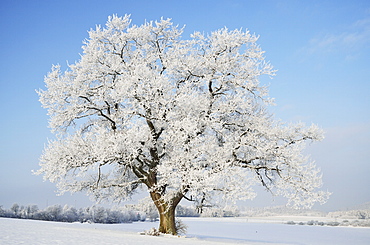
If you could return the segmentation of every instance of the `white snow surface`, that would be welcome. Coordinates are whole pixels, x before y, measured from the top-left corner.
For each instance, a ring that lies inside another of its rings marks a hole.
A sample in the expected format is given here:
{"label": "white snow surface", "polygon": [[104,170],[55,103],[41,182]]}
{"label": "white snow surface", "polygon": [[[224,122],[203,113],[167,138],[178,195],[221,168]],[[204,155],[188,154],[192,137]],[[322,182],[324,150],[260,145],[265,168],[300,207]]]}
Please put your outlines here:
{"label": "white snow surface", "polygon": [[297,244],[301,245],[308,244],[334,244],[338,245],[345,244],[370,244],[370,228],[338,227],[286,225],[275,221],[261,223],[254,220],[243,218],[182,218],[183,222],[188,226],[188,234],[182,237],[166,236],[156,237],[141,235],[139,233],[150,228],[159,226],[157,222],[140,222],[128,224],[99,224],[63,223],[42,221],[0,218],[0,244],[4,245],[11,244],[87,244],[91,245],[112,244],[118,244],[122,245],[131,244],[148,244],[153,245],[174,244],[179,245],[202,244],[206,245],[211,244],[252,244],[256,245],[267,244]]}

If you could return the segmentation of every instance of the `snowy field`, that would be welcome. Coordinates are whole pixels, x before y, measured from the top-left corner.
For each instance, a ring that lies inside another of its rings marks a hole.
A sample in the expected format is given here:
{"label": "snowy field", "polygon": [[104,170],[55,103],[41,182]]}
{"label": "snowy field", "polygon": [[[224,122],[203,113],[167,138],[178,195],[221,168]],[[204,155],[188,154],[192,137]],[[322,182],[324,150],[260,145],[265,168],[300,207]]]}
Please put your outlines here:
{"label": "snowy field", "polygon": [[97,245],[106,244],[122,245],[131,244],[159,245],[168,244],[184,245],[233,244],[253,244],[257,245],[266,244],[295,244],[299,245],[308,244],[331,244],[342,245],[354,244],[359,245],[364,244],[370,244],[370,228],[338,227],[289,225],[283,224],[278,220],[260,220],[241,218],[182,218],[183,222],[188,225],[188,234],[184,237],[163,236],[159,237],[143,236],[138,233],[158,226],[158,223],[144,222],[140,222],[129,224],[97,224],[63,223],[29,220],[0,218],[0,244],[66,244],[70,245],[75,244]]}

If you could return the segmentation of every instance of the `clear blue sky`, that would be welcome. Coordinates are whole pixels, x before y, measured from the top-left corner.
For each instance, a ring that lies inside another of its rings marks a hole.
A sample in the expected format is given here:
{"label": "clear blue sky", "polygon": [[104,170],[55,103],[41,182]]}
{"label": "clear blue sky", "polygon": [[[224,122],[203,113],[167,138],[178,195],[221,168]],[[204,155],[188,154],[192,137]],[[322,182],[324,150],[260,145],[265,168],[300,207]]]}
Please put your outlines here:
{"label": "clear blue sky", "polygon": [[[83,39],[88,37],[87,31],[99,24],[104,25],[109,15],[116,14],[121,15],[130,14],[134,24],[141,24],[146,20],[156,20],[162,17],[169,18],[181,26],[186,25],[184,38],[194,31],[209,32],[226,26],[230,29],[246,28],[260,36],[259,43],[266,52],[265,56],[278,71],[274,80],[262,79],[270,85],[270,95],[276,99],[277,106],[271,108],[276,117],[288,122],[302,121],[308,124],[316,123],[326,131],[326,140],[309,147],[307,151],[323,170],[324,188],[334,193],[331,198],[321,209],[330,210],[348,207],[370,201],[370,39],[370,0],[299,1],[287,0],[266,1],[262,0],[163,1],[123,0],[111,1],[89,0],[59,1],[23,0],[3,0],[0,4],[0,142],[0,205],[10,207],[12,203],[45,205],[69,203],[83,206],[92,204],[82,195],[55,197],[55,185],[43,181],[41,176],[33,176],[30,171],[38,169],[38,160],[48,139],[53,137],[47,127],[46,110],[42,109],[35,90],[44,87],[43,78],[50,70],[52,64],[58,64],[67,69],[67,62],[72,63],[79,59]],[[263,194],[254,201],[247,205],[271,205],[271,198]]]}

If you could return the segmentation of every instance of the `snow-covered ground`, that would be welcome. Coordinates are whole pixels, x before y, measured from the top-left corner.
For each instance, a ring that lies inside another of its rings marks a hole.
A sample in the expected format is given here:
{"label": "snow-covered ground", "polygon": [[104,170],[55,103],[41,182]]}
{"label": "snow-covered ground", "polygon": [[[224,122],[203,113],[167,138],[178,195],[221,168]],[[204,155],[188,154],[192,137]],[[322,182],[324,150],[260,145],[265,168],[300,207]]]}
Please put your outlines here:
{"label": "snow-covered ground", "polygon": [[129,224],[97,224],[63,223],[29,220],[0,218],[0,244],[69,244],[67,245],[78,244],[98,245],[105,244],[118,244],[122,245],[129,244],[161,245],[166,244],[186,245],[231,244],[252,244],[256,245],[267,244],[332,244],[341,245],[354,244],[359,245],[364,244],[370,244],[370,228],[338,227],[289,225],[283,224],[277,220],[269,220],[264,219],[264,222],[256,222],[256,219],[236,218],[182,218],[183,222],[188,225],[188,234],[184,237],[163,236],[159,237],[155,237],[139,235],[139,232],[158,226],[158,223],[144,222],[140,222]]}

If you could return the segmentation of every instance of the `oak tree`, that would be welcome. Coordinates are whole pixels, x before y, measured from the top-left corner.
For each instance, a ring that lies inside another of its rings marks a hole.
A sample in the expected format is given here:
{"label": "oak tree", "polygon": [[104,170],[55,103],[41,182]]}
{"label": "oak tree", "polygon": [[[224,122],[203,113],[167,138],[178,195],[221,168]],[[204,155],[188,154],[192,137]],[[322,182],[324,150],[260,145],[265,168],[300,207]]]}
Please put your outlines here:
{"label": "oak tree", "polygon": [[45,78],[46,90],[38,90],[42,106],[48,109],[50,127],[57,137],[50,141],[41,158],[38,174],[43,174],[44,178],[56,183],[61,192],[86,191],[98,199],[126,200],[142,185],[146,188],[159,213],[160,219],[159,232],[176,234],[175,219],[175,209],[181,200],[186,199],[193,202],[199,210],[206,206],[219,205],[242,199],[253,199],[256,194],[252,187],[259,184],[274,194],[286,197],[290,205],[308,207],[314,203],[327,201],[328,193],[318,190],[322,183],[320,173],[315,164],[302,154],[306,142],[319,140],[323,138],[321,129],[314,125],[308,127],[303,124],[286,124],[273,118],[266,108],[273,103],[266,86],[261,85],[259,80],[262,75],[273,76],[275,72],[270,64],[264,60],[264,53],[256,43],[258,38],[247,31],[221,29],[206,35],[195,31],[188,40],[181,37],[183,29],[173,25],[170,19],[144,23],[140,26],[131,24],[130,16],[110,16],[105,27],[98,26],[89,32],[89,37],[84,43],[82,57],[65,71],[57,64]]}

